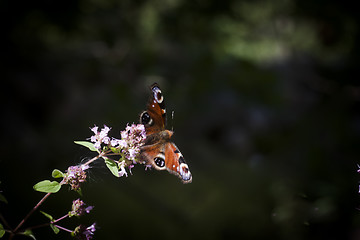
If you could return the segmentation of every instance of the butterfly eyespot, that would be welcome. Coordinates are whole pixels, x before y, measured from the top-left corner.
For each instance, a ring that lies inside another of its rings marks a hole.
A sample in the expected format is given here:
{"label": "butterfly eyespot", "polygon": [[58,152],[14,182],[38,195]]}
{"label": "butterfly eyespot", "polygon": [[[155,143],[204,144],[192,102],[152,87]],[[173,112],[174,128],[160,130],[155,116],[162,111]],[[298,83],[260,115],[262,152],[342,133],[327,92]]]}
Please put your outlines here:
{"label": "butterfly eyespot", "polygon": [[154,160],[155,163],[158,167],[163,168],[165,166],[165,162],[163,158],[158,157],[157,156]]}
{"label": "butterfly eyespot", "polygon": [[153,90],[155,101],[156,99],[157,103],[162,103],[163,101],[163,96],[160,89],[157,87],[155,87],[151,90]]}
{"label": "butterfly eyespot", "polygon": [[146,124],[151,125],[153,121],[152,120],[149,114],[146,112],[146,111],[142,113],[140,117],[140,121],[142,124]]}

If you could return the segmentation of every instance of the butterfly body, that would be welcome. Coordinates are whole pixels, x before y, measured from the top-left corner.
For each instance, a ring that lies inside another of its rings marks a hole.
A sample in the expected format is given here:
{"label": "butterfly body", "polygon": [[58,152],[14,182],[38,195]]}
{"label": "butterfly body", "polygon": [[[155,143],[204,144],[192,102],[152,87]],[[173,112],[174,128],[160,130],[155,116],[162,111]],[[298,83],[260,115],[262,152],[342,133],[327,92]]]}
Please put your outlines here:
{"label": "butterfly body", "polygon": [[165,129],[166,121],[166,112],[164,98],[158,85],[156,83],[151,86],[152,95],[148,103],[146,111],[142,112],[140,116],[140,123],[145,125],[146,137],[145,143],[141,148],[140,157],[142,161],[152,165],[156,170],[166,170],[173,174],[178,176],[182,181],[184,183],[190,183],[192,180],[192,176],[187,164],[186,163],[183,156],[175,144],[170,140],[174,133],[175,132]]}

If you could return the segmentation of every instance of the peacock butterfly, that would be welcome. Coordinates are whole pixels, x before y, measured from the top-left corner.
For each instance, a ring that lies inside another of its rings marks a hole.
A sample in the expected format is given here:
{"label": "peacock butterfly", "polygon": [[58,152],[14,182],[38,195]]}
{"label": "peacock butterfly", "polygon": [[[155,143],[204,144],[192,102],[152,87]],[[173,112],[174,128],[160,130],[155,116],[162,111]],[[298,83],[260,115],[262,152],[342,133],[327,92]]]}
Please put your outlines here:
{"label": "peacock butterfly", "polygon": [[161,90],[157,83],[154,83],[150,88],[152,93],[147,105],[147,109],[140,114],[140,123],[145,126],[146,136],[145,144],[140,148],[140,159],[158,170],[166,170],[180,178],[183,183],[190,183],[192,180],[192,176],[183,156],[175,144],[170,140],[174,132],[169,130],[165,129],[166,121],[166,112],[164,98]]}

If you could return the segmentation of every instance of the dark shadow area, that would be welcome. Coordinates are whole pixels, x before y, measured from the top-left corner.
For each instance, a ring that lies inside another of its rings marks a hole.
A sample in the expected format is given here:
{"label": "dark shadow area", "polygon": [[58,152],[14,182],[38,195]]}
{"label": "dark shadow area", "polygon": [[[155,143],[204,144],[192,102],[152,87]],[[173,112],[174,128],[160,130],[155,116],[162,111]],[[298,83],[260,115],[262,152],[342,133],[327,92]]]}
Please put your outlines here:
{"label": "dark shadow area", "polygon": [[[74,144],[73,140],[85,140],[92,135],[89,127],[107,125],[112,127],[110,134],[116,138],[128,123],[136,122],[148,99],[149,87],[154,81],[159,83],[165,96],[168,112],[175,111],[174,118],[168,117],[168,129],[175,128],[174,140],[189,164],[193,177],[192,184],[184,185],[175,177],[165,172],[147,171],[139,164],[132,170],[133,176],[114,178],[102,163],[95,164],[90,171],[88,183],[83,188],[83,200],[96,208],[89,216],[64,222],[70,229],[81,223],[97,222],[96,239],[355,239],[360,237],[360,221],[358,185],[360,177],[358,173],[360,132],[359,13],[354,1],[301,1],[297,0],[251,1],[196,1],[88,0],[58,1],[0,1],[1,47],[1,125],[0,189],[10,204],[0,203],[0,210],[12,226],[16,225],[41,198],[43,194],[33,191],[32,186],[39,181],[51,178],[51,171],[55,168],[63,170],[92,156],[90,152]],[[40,209],[58,218],[70,210],[71,201],[79,196],[63,188],[60,193],[51,197]],[[38,239],[71,239],[64,231],[55,236],[50,228],[33,230]],[[30,218],[27,227],[48,221],[39,212]]]}

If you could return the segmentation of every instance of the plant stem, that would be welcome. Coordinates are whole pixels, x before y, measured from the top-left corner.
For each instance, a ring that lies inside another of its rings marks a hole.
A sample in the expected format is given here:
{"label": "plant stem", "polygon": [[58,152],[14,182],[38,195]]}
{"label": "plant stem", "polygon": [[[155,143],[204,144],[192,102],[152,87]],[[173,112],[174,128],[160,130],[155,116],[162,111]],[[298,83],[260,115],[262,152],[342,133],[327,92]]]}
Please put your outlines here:
{"label": "plant stem", "polygon": [[50,226],[48,225],[53,224],[62,220],[70,216],[67,214],[51,222],[46,223],[38,225],[31,227],[27,228],[30,229],[34,229],[46,226]]}
{"label": "plant stem", "polygon": [[13,232],[16,233],[19,229],[24,223],[33,213],[47,198],[51,195],[51,193],[47,193],[36,205],[25,217],[18,225],[14,230]]}
{"label": "plant stem", "polygon": [[53,225],[60,229],[71,233],[72,232],[74,232],[70,230],[65,228],[58,225]]}
{"label": "plant stem", "polygon": [[60,221],[70,216],[67,214],[65,215],[64,216],[57,219],[52,222],[53,223],[59,222]]}
{"label": "plant stem", "polygon": [[106,155],[107,154],[103,152],[101,153],[97,156],[91,159],[82,165],[85,166],[86,166],[98,159]]}
{"label": "plant stem", "polygon": [[34,229],[43,227],[48,226],[52,223],[49,222],[47,223],[45,223],[31,227],[27,228],[28,229]]}

